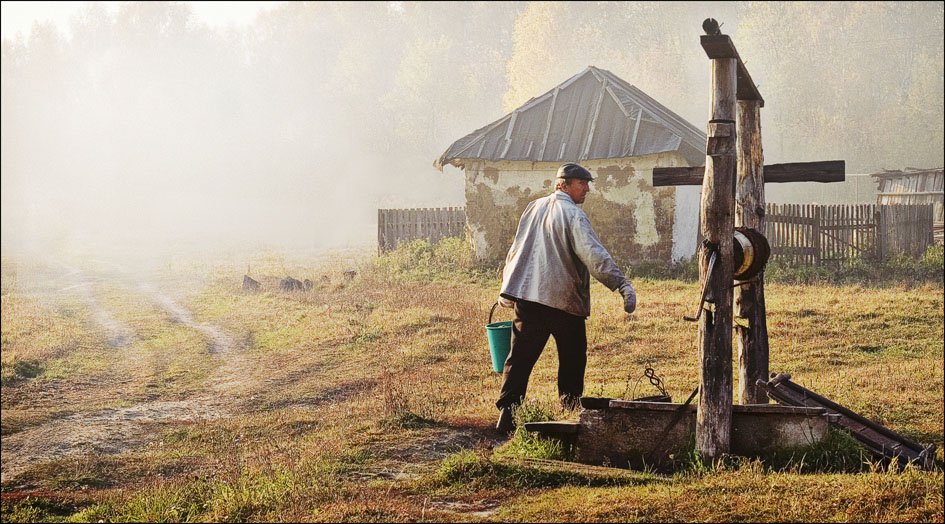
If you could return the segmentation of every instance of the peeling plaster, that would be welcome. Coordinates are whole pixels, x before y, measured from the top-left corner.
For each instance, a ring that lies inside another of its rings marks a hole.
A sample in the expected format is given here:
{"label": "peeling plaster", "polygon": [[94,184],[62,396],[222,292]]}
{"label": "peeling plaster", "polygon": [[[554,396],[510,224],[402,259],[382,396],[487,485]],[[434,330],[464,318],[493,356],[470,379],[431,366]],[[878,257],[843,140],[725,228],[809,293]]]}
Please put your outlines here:
{"label": "peeling plaster", "polygon": [[[640,157],[583,161],[583,165],[594,173],[596,179],[583,207],[604,244],[621,266],[641,260],[671,261],[692,255],[684,252],[695,247],[696,226],[685,220],[678,225],[680,214],[677,210],[677,188],[652,188],[652,169],[656,166],[683,166],[688,164],[682,156],[674,152]],[[560,162],[503,161],[493,162],[476,161],[467,164],[466,177],[467,222],[477,257],[484,263],[501,264],[512,241],[521,213],[529,202],[553,191],[553,181]],[[690,205],[691,196],[686,191],[684,208]]]}

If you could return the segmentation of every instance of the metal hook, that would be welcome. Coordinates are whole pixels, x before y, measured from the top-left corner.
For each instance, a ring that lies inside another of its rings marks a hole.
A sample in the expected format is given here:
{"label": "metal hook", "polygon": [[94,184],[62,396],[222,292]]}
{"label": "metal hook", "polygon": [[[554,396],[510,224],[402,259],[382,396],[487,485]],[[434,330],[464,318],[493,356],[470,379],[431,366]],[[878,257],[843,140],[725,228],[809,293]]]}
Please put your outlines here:
{"label": "metal hook", "polygon": [[691,321],[698,321],[703,311],[709,288],[709,284],[715,265],[717,257],[717,251],[710,246],[707,246],[712,250],[707,269],[703,290],[697,313],[694,317],[684,316],[684,320]]}

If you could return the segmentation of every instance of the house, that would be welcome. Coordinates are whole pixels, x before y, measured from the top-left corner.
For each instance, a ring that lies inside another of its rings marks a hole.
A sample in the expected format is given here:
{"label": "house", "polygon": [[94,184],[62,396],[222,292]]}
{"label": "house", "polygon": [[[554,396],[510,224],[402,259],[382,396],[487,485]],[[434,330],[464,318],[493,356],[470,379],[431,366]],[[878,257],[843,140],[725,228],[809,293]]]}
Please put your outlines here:
{"label": "house", "polygon": [[591,66],[539,97],[534,98],[502,118],[457,140],[433,163],[439,170],[448,163],[463,169],[465,177],[467,232],[480,262],[501,263],[512,241],[522,211],[529,202],[553,191],[555,172],[562,162],[578,162],[591,170],[596,179],[583,207],[602,241],[621,266],[638,261],[670,262],[690,257],[695,253],[699,214],[700,187],[652,187],[652,168],[704,165],[707,135],[646,94],[610,72]]}
{"label": "house", "polygon": [[884,205],[907,204],[932,204],[933,235],[936,243],[942,244],[943,238],[943,223],[945,219],[943,212],[943,168],[931,169],[908,168],[904,170],[886,170],[870,175],[878,180],[878,191],[877,204]]}

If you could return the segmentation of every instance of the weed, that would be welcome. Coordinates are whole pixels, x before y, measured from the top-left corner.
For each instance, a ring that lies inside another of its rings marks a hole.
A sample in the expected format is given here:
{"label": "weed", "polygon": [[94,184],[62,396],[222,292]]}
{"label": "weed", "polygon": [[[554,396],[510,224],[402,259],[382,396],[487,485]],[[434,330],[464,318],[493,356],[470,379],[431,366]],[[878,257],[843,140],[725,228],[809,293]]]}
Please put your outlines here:
{"label": "weed", "polygon": [[811,266],[793,264],[778,260],[771,260],[765,270],[766,281],[799,284],[859,284],[875,286],[886,286],[898,284],[914,285],[943,283],[943,245],[932,245],[919,257],[913,257],[902,254],[893,255],[883,261],[868,257],[857,258],[843,264]]}
{"label": "weed", "polygon": [[436,423],[432,420],[410,412],[401,414],[385,419],[387,425],[391,426],[400,427],[406,429],[421,429],[427,427],[434,426]]}
{"label": "weed", "polygon": [[11,385],[22,381],[40,376],[44,371],[44,367],[40,361],[36,360],[19,360],[14,356],[11,362],[0,362],[0,379],[3,385]]}
{"label": "weed", "polygon": [[56,501],[41,497],[28,496],[16,502],[4,501],[2,505],[2,522],[60,522],[77,511],[76,505]]}
{"label": "weed", "polygon": [[699,275],[698,258],[694,256],[679,261],[668,263],[662,262],[644,261],[635,263],[629,266],[625,270],[625,274],[632,279],[653,279],[664,280],[673,279],[688,282],[693,282],[699,280]]}
{"label": "weed", "polygon": [[615,486],[645,483],[655,479],[649,474],[629,474],[620,470],[615,470],[612,475],[591,473],[577,470],[547,468],[512,459],[491,459],[481,452],[463,451],[449,456],[442,461],[438,469],[432,475],[419,480],[418,487],[448,488],[460,491],[502,489],[526,489],[571,486]]}
{"label": "weed", "polygon": [[[232,352],[208,354],[207,338],[121,286],[94,285],[97,302],[136,333],[130,345],[115,349],[96,328],[86,304],[74,297],[50,304],[17,288],[4,287],[2,334],[3,376],[30,374],[37,368],[14,368],[20,360],[43,370],[37,377],[2,387],[5,474],[8,459],[7,439],[51,421],[68,422],[68,415],[158,399],[193,402],[209,396],[227,407],[217,419],[154,423],[151,438],[119,455],[93,454],[88,465],[64,460],[35,464],[4,484],[4,496],[21,495],[20,485],[56,490],[80,507],[47,508],[3,500],[4,520],[265,520],[419,520],[422,498],[435,494],[502,506],[501,519],[520,521],[885,520],[942,521],[941,473],[909,470],[898,475],[881,463],[865,464],[843,443],[822,442],[822,449],[790,450],[780,460],[733,459],[704,465],[691,447],[677,456],[682,473],[669,479],[625,471],[597,473],[548,460],[568,452],[523,432],[491,452],[496,397],[502,378],[491,371],[483,327],[499,286],[497,276],[472,267],[441,242],[325,269],[311,260],[253,262],[252,275],[264,285],[260,294],[238,289],[247,263],[183,269],[156,284],[193,313],[194,322],[216,325],[237,341]],[[937,461],[942,458],[942,297],[940,285],[834,285],[811,272],[811,286],[772,281],[766,287],[771,371],[792,373],[798,383],[919,441],[938,444]],[[594,313],[588,320],[588,362],[585,380],[600,397],[644,393],[628,390],[628,377],[639,377],[648,362],[655,366],[672,396],[684,399],[698,382],[696,326],[682,322],[701,291],[694,280],[658,280],[641,267],[634,282],[642,302],[634,316],[623,314],[619,295],[596,283],[591,288]],[[557,360],[552,341],[532,372],[528,398],[548,401],[526,404],[517,415],[517,423],[564,418],[557,405]],[[313,290],[291,294],[272,291],[286,274],[317,281]],[[865,262],[849,277],[862,279],[872,274]],[[354,267],[358,277],[337,283]],[[443,451],[465,450],[440,461]]]}
{"label": "weed", "polygon": [[500,457],[531,458],[563,460],[570,459],[572,449],[560,440],[544,437],[525,429],[525,424],[531,422],[540,422],[554,420],[554,416],[550,407],[534,401],[528,401],[514,408],[513,415],[516,425],[516,429],[511,439],[496,451],[496,455]]}
{"label": "weed", "polygon": [[450,237],[433,243],[422,239],[401,244],[395,249],[377,257],[372,262],[373,270],[385,280],[407,282],[475,282],[487,277],[491,272],[478,268],[474,258],[471,245],[463,239]]}

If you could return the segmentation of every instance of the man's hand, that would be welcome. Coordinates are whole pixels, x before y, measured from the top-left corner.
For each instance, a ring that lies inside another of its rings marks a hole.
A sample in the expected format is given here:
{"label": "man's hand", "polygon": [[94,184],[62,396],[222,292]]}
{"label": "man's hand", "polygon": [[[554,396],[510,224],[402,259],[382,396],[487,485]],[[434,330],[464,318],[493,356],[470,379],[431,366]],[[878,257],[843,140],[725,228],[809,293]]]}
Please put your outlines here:
{"label": "man's hand", "polygon": [[624,299],[624,309],[626,313],[633,313],[636,307],[636,293],[634,288],[631,283],[628,281],[620,286],[619,291]]}
{"label": "man's hand", "polygon": [[500,306],[506,308],[513,308],[514,306],[514,301],[511,300],[502,296],[499,296],[497,300]]}

